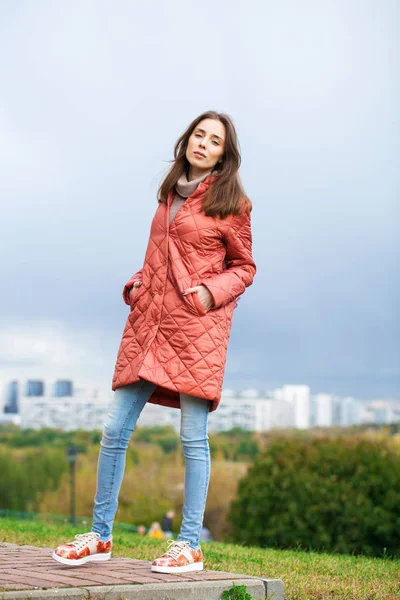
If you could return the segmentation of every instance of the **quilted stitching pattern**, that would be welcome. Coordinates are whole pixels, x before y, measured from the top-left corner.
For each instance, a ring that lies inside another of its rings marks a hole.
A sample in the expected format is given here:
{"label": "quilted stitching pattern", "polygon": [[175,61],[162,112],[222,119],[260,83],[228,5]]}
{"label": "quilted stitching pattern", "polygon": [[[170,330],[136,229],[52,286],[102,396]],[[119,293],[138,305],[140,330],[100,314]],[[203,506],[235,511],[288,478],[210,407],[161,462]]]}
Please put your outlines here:
{"label": "quilted stitching pattern", "polygon": [[[112,389],[137,381],[141,377],[158,384],[149,402],[180,408],[180,392],[210,400],[210,412],[219,405],[233,312],[239,297],[252,282],[257,269],[252,256],[252,242],[250,214],[246,212],[223,219],[208,217],[201,210],[202,198],[216,177],[209,176],[183,204],[169,226],[169,211],[173,196],[171,192],[167,204],[160,203],[153,218],[143,268],[133,275],[124,287],[123,299],[131,308],[123,333],[114,373]],[[206,313],[196,294],[181,295],[182,290],[201,284],[206,285],[214,299],[214,307]],[[128,299],[128,291],[136,280],[143,284],[132,292],[132,297]]]}

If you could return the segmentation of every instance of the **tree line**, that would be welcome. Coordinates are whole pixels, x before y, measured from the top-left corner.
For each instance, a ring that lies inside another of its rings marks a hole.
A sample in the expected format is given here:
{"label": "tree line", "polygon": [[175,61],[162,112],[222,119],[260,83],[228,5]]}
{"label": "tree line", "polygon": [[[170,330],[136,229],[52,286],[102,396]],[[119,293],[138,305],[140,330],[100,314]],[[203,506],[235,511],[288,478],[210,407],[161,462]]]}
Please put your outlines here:
{"label": "tree line", "polygon": [[[394,555],[400,554],[400,434],[394,427],[379,428],[372,427],[349,430],[277,431],[257,433],[236,429],[226,432],[210,434],[212,461],[210,485],[204,522],[216,539],[251,545],[285,548],[301,547],[332,552],[357,553],[380,557],[384,552]],[[15,426],[0,426],[0,508],[5,509],[69,515],[69,472],[66,450],[72,442],[78,449],[76,514],[90,518],[95,490],[98,453],[101,431],[22,430]],[[148,526],[172,507],[177,514],[175,528],[179,527],[183,502],[184,461],[178,434],[172,427],[137,428],[127,450],[126,472],[120,494],[117,522]]]}

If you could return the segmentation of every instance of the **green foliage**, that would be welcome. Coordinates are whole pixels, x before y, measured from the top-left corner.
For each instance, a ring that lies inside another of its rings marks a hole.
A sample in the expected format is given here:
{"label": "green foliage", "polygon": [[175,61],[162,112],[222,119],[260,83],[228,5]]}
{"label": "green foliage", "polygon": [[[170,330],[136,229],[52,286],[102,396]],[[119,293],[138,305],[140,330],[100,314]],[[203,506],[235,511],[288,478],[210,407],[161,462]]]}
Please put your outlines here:
{"label": "green foliage", "polygon": [[96,430],[87,431],[85,430],[79,430],[72,432],[63,431],[55,429],[45,428],[39,430],[31,429],[22,429],[13,425],[0,425],[0,445],[5,445],[15,448],[19,448],[49,446],[55,447],[66,448],[73,443],[77,448],[79,452],[85,452],[87,447],[93,444],[99,444],[101,437],[101,432]]}
{"label": "green foliage", "polygon": [[242,460],[246,458],[253,458],[258,455],[259,451],[259,446],[256,441],[251,439],[242,440],[238,443],[235,454],[235,460]]}
{"label": "green foliage", "polygon": [[296,439],[275,441],[256,459],[246,475],[240,482],[236,500],[232,504],[229,519],[233,528],[232,536],[235,542],[250,545],[290,548],[297,547],[343,553],[365,554],[371,556],[382,556],[384,549],[393,556],[400,556],[400,463],[398,455],[384,442],[379,443],[355,438],[326,438],[306,441]]}
{"label": "green foliage", "polygon": [[180,443],[178,434],[172,426],[155,426],[153,427],[139,428],[134,431],[134,441],[140,442],[153,443],[159,445],[165,453],[175,452],[177,450]]}
{"label": "green foliage", "polygon": [[31,448],[17,451],[4,447],[0,447],[0,508],[22,511],[29,510],[37,510],[41,495],[47,490],[53,490],[57,489],[60,479],[68,467],[64,452],[59,450]]}
{"label": "green foliage", "polygon": [[[0,425],[0,445],[16,448],[38,447],[49,446],[62,448],[66,451],[69,445],[74,444],[81,454],[86,453],[90,447],[94,445],[98,446],[101,439],[101,431],[95,430],[90,431],[80,430],[72,432],[46,428],[38,430],[29,429],[23,430],[13,425]],[[259,445],[252,432],[238,428],[233,428],[232,430],[210,435],[210,449],[212,457],[219,456],[226,460],[238,462],[252,460],[260,451]],[[133,444],[137,442],[158,445],[166,455],[180,450],[180,444],[179,435],[172,426],[137,427],[132,438]]]}
{"label": "green foliage", "polygon": [[254,438],[254,433],[250,431],[236,427],[230,430],[212,434],[210,437],[210,451],[212,457],[221,457],[225,460],[238,462],[251,460],[260,453],[259,443]]}
{"label": "green foliage", "polygon": [[233,581],[233,586],[230,590],[226,590],[222,595],[221,600],[254,600],[254,597],[249,594],[245,585],[236,586]]}

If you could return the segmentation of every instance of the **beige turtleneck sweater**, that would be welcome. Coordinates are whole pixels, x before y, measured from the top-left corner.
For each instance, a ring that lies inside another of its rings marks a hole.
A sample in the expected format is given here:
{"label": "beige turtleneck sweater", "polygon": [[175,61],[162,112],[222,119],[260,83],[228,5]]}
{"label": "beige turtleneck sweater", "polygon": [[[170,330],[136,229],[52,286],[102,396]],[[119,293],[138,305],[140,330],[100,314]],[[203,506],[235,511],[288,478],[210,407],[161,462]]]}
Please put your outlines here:
{"label": "beige turtleneck sweater", "polygon": [[183,173],[180,177],[175,186],[175,195],[171,205],[170,210],[169,225],[171,223],[179,209],[187,198],[192,195],[195,191],[198,185],[206,179],[211,172],[210,172],[195,180],[188,181],[186,174],[187,173]]}

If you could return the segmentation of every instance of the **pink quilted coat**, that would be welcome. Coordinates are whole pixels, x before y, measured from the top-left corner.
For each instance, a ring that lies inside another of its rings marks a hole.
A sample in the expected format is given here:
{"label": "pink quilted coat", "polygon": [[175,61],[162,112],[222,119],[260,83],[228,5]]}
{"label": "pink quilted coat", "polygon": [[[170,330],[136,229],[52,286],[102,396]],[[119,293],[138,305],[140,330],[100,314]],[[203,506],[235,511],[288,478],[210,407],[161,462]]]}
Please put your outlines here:
{"label": "pink quilted coat", "polygon": [[[122,296],[131,309],[127,319],[119,349],[112,385],[113,390],[143,378],[157,384],[149,402],[171,407],[180,408],[180,392],[210,400],[210,413],[217,408],[220,399],[232,318],[238,298],[253,281],[257,269],[252,256],[252,240],[250,215],[247,209],[240,214],[223,219],[206,216],[201,210],[202,201],[208,188],[215,180],[215,176],[209,175],[183,204],[169,226],[169,213],[174,194],[170,193],[166,203],[159,203],[153,219],[143,267],[126,283]],[[182,291],[201,284],[205,285],[213,296],[215,306],[206,313],[196,292],[183,296]],[[132,291],[130,301],[128,291],[137,280],[143,284]]]}

